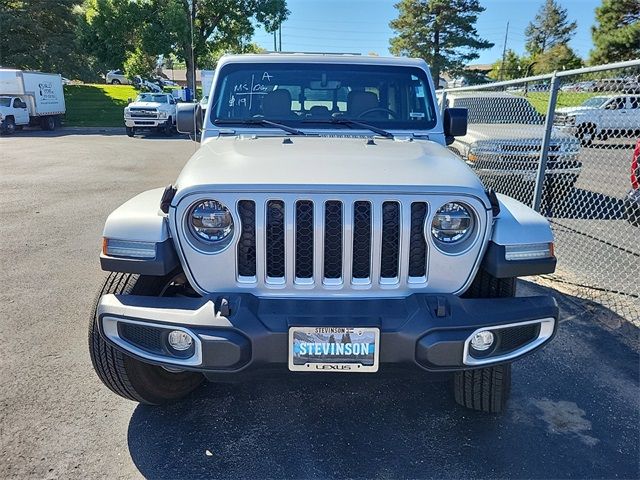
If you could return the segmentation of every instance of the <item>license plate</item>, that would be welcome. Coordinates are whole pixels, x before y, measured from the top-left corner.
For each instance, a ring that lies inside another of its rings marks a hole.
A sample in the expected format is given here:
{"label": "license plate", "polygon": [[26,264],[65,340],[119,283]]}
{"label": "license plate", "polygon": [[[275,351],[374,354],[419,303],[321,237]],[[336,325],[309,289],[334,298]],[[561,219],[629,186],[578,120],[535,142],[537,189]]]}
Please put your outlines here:
{"label": "license plate", "polygon": [[321,327],[290,327],[289,332],[289,370],[294,371],[325,372],[377,372],[379,363],[379,342],[380,332],[378,328]]}

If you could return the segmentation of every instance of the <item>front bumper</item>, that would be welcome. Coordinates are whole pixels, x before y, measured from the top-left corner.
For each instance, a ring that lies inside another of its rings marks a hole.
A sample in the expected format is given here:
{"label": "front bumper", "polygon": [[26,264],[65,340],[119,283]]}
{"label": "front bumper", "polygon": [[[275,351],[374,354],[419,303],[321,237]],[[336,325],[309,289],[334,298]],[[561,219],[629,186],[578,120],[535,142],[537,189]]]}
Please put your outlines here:
{"label": "front bumper", "polygon": [[[554,336],[557,327],[558,308],[554,298],[545,296],[489,299],[466,299],[451,295],[414,294],[402,299],[320,300],[258,298],[250,294],[221,295],[215,298],[164,298],[109,294],[102,297],[98,306],[98,324],[103,337],[115,347],[145,362],[180,369],[227,376],[274,367],[286,370],[288,362],[288,332],[290,327],[374,327],[380,329],[379,363],[382,369],[392,365],[411,367],[415,366],[428,371],[453,371],[512,361],[543,346]],[[514,329],[532,327],[536,334],[510,351],[501,351],[476,359],[469,352],[469,339],[478,329],[493,329],[498,337],[505,332],[512,336],[518,332]],[[174,356],[161,344],[164,333],[176,329],[188,332],[194,339],[193,351],[187,358]],[[142,338],[155,338],[154,348],[148,348],[151,343],[142,344],[123,334],[123,325],[134,325]]]}
{"label": "front bumper", "polygon": [[146,128],[154,128],[161,127],[166,125],[169,119],[153,118],[138,118],[124,117],[125,127]]}

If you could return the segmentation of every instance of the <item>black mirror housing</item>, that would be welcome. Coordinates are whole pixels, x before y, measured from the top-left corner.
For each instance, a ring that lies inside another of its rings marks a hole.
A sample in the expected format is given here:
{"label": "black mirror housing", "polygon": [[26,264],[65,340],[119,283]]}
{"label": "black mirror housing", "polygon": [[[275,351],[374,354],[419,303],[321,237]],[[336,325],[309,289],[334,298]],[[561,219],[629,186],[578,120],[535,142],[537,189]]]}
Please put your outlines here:
{"label": "black mirror housing", "polygon": [[447,146],[454,142],[454,137],[466,135],[468,123],[468,110],[465,108],[445,108],[443,118],[444,126],[444,132]]}
{"label": "black mirror housing", "polygon": [[181,133],[192,135],[199,133],[202,127],[202,115],[200,112],[200,106],[196,103],[178,103],[176,106],[177,111],[176,118],[176,128]]}

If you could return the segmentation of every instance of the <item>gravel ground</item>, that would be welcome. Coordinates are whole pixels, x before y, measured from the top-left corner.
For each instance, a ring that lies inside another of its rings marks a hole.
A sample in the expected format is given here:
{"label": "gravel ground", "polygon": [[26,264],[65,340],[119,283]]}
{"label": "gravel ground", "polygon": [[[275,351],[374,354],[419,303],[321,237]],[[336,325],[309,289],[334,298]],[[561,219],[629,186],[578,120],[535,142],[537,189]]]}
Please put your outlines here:
{"label": "gravel ground", "polygon": [[516,364],[511,405],[502,416],[483,415],[461,409],[452,401],[448,384],[424,382],[422,378],[324,377],[320,380],[296,377],[234,385],[205,386],[182,403],[163,408],[142,407],[111,394],[93,374],[86,345],[86,329],[91,303],[102,278],[98,260],[102,224],[109,212],[139,191],[171,183],[195,146],[184,139],[128,138],[113,131],[95,133],[75,130],[58,133],[23,132],[11,138],[0,138],[0,271],[5,279],[0,300],[0,478],[328,478],[467,478],[471,477],[558,478],[638,478],[640,441],[639,330],[600,306],[588,304],[526,281],[519,285],[520,294],[552,293],[560,301],[563,322],[553,344]]}

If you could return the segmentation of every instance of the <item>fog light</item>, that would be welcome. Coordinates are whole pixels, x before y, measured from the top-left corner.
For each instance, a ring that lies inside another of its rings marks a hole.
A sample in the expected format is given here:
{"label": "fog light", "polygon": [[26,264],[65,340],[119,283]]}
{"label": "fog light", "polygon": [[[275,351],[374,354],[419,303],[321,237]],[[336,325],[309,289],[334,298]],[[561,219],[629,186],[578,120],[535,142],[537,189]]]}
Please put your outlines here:
{"label": "fog light", "polygon": [[183,351],[187,350],[192,346],[193,340],[191,336],[185,332],[180,330],[174,330],[169,333],[168,338],[168,342],[170,346],[174,349],[178,351]]}
{"label": "fog light", "polygon": [[491,331],[485,330],[477,333],[472,337],[471,342],[471,346],[474,350],[479,351],[485,351],[489,349],[492,345],[494,341],[494,336]]}

